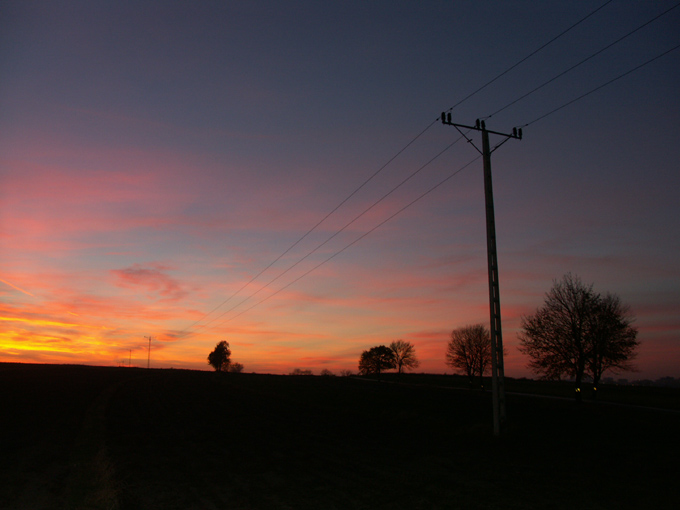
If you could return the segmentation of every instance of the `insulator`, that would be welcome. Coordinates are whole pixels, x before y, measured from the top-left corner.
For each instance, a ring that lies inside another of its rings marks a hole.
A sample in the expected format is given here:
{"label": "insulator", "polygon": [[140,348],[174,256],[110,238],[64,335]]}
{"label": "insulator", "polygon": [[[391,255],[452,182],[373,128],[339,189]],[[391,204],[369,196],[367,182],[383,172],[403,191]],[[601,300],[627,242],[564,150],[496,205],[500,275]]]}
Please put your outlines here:
{"label": "insulator", "polygon": [[478,129],[480,128],[480,120],[478,119],[476,119],[476,125],[475,123],[476,129]]}
{"label": "insulator", "polygon": [[515,136],[516,138],[517,134],[517,128],[515,127],[513,127],[513,136]]}
{"label": "insulator", "polygon": [[452,118],[451,115],[450,111],[447,115],[447,120],[448,124],[452,124],[451,123]]}
{"label": "insulator", "polygon": [[519,139],[522,139],[522,128],[519,128]]}
{"label": "insulator", "polygon": [[482,120],[481,123],[481,127],[484,131],[486,129],[485,125],[485,121]]}
{"label": "insulator", "polygon": [[441,114],[441,120],[443,124],[446,122],[446,114],[447,113],[443,112]]}

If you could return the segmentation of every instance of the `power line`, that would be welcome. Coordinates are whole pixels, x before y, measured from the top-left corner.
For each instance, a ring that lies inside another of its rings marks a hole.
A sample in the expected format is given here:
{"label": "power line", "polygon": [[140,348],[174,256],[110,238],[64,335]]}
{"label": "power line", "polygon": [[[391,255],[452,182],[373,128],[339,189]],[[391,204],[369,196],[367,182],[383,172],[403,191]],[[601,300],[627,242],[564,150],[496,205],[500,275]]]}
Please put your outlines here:
{"label": "power line", "polygon": [[[458,171],[436,186],[423,194],[372,229],[368,231],[351,243],[343,248],[321,263],[314,267],[274,293],[250,307],[227,320],[230,321],[277,294],[341,253],[368,235],[408,207],[425,196],[454,175],[458,174]],[[680,48],[680,44],[647,61],[580,96],[522,126],[526,127],[595,92],[607,86],[675,50]],[[677,7],[680,6],[680,3],[678,3],[600,50],[550,80],[530,93],[524,95],[493,114],[493,115],[522,99],[535,91],[551,82],[599,54],[648,25]],[[252,295],[248,299],[271,284],[313,253],[345,229],[360,217],[371,209],[395,190],[395,188],[350,222],[334,234],[320,245]],[[424,166],[428,165],[459,140],[459,138],[431,160]],[[399,187],[425,167],[421,168],[412,174],[404,181],[397,186]],[[492,149],[497,149],[503,142]],[[243,304],[247,299],[237,305]],[[608,4],[604,4],[598,10]],[[461,138],[465,135],[461,132]]]}
{"label": "power line", "polygon": [[[366,180],[343,200],[332,210],[281,254],[257,274],[226,299],[201,318],[188,326],[178,334],[181,336],[189,330],[205,320],[209,316],[222,307],[240,293],[289,252],[325,221],[392,162],[425,133],[425,132],[440,119],[436,118],[428,126],[409,142]],[[473,92],[461,100],[448,110],[451,110],[479,92],[546,47],[592,16],[614,0],[609,0],[572,25],[519,61]]]}
{"label": "power line", "polygon": [[363,216],[375,207],[398,189],[409,181],[443,154],[460,141],[462,137],[459,137],[443,149],[433,157],[413,172],[380,198],[334,233],[324,241],[318,245],[266,284],[249,296],[220,315],[214,318],[202,326],[206,326],[211,323],[230,312],[234,310],[279,279],[329,242]]}
{"label": "power line", "polygon": [[[374,227],[317,265],[307,271],[286,285],[260,301],[225,321],[228,322],[259,305],[284,290],[323,265],[355,244],[364,238],[412,205],[456,175],[465,168],[481,157],[481,155],[474,159],[439,183],[425,192]],[[599,90],[605,87],[677,49],[680,48],[680,44],[670,49],[605,83],[522,126],[526,127]],[[680,3],[668,9],[620,38],[574,66],[561,73],[543,85],[541,87],[565,74],[574,68],[592,58],[658,19],[680,5]],[[395,190],[395,188],[350,222],[313,250],[276,278],[270,282],[270,284],[320,248],[380,202]],[[461,133],[462,136],[438,154],[425,165],[412,174],[404,181],[397,186],[398,188],[426,166],[460,140],[465,135]],[[526,94],[508,105],[509,106],[530,94]],[[602,6],[581,21],[593,14],[610,2],[607,2]],[[497,149],[503,142],[495,146],[493,150]],[[529,57],[527,57],[519,62],[514,67]],[[547,45],[547,44],[540,48],[535,53]],[[496,78],[501,77],[503,73]],[[263,288],[256,292],[253,296]]]}
{"label": "power line", "polygon": [[680,44],[679,44],[633,68],[604,83],[589,91],[546,113],[527,123],[522,125],[522,127],[527,127],[549,116],[570,105],[607,86],[632,73],[661,58],[670,53],[680,48]]}
{"label": "power line", "polygon": [[[439,120],[438,117],[408,143],[325,216],[281,254],[228,298],[198,320],[183,330],[180,335],[202,322],[210,315],[222,307],[251,284],[316,229],[367,184],[417,140]],[[381,198],[371,206],[303,257],[258,290],[228,310],[199,327],[204,327],[237,308],[265,288],[273,283],[335,237],[385,198],[439,156],[457,141],[452,144],[426,164],[415,172],[386,195]],[[532,52],[480,87],[451,107],[448,111],[452,110],[545,48],[608,5],[614,0],[609,0]],[[372,229],[359,239],[364,237],[375,229]],[[426,193],[417,199],[418,200],[427,194]],[[342,251],[352,245],[348,245]],[[515,101],[521,100],[524,96]],[[238,314],[229,320],[235,318]],[[298,281],[300,277],[294,281]]]}
{"label": "power line", "polygon": [[487,119],[492,117],[513,105],[544,87],[573,70],[588,61],[632,35],[640,30],[668,13],[672,10],[680,6],[680,2],[629,32],[615,41],[602,48],[581,61],[562,72],[530,91],[504,106],[486,117]]}
{"label": "power line", "polygon": [[265,298],[223,322],[228,322],[251,310],[294,284],[328,262],[348,249],[366,237],[404,211],[438,188],[457,175],[473,163],[480,159],[483,156],[479,155],[467,163],[438,183],[427,190],[407,204],[344,247],[333,254],[295,279]]}
{"label": "power line", "polygon": [[545,48],[564,35],[612,2],[614,0],[609,0],[556,36],[508,68],[464,98],[459,101],[446,111],[450,112],[455,108],[484,89],[515,68]]}
{"label": "power line", "polygon": [[[333,214],[380,173],[391,163],[414,143],[438,121],[435,119],[424,129],[405,145],[393,156],[345,198],[302,236],[257,274],[253,277],[235,292],[205,315],[178,333],[178,336],[183,336],[187,331],[206,319],[210,315],[227,303],[251,284],[315,230]],[[213,319],[205,324],[209,324],[216,319]],[[225,314],[221,314],[218,318]]]}

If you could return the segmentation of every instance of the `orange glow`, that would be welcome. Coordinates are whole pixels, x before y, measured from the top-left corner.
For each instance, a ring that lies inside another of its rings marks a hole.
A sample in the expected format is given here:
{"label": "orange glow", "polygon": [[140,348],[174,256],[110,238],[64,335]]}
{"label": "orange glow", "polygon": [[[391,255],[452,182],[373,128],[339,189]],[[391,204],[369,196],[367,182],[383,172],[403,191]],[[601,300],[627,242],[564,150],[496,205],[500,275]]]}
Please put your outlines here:
{"label": "orange glow", "polygon": [[18,343],[14,340],[7,340],[0,338],[0,349],[9,353],[26,351],[45,352],[54,352],[74,354],[79,351],[74,350],[72,346],[60,345],[61,339],[42,335],[41,340],[31,340]]}
{"label": "orange glow", "polygon": [[81,324],[59,322],[39,319],[31,319],[15,317],[0,317],[0,320],[4,321],[8,321],[21,322],[28,323],[32,325],[45,326],[70,327],[79,327],[99,329],[112,329],[104,326],[97,326]]}
{"label": "orange glow", "polygon": [[[284,12],[265,32],[222,28],[260,23],[256,10],[166,8],[142,17],[125,2],[110,2],[111,8],[46,9],[29,2],[14,2],[12,28],[3,32],[2,101],[0,152],[0,361],[51,362],[116,365],[122,360],[145,367],[150,343],[151,366],[210,369],[205,358],[219,341],[226,340],[246,372],[288,373],[294,370],[356,370],[361,351],[399,339],[414,343],[422,372],[451,373],[444,356],[451,330],[469,324],[490,324],[482,164],[475,149],[438,122],[421,126],[424,105],[435,105],[433,115],[472,91],[425,86],[417,73],[384,84],[402,68],[430,72],[422,57],[436,63],[441,84],[456,78],[461,66],[472,85],[488,74],[488,62],[471,55],[451,66],[448,46],[418,35],[435,20],[462,14],[454,1],[437,10],[417,7],[397,10],[388,27],[367,22],[345,33],[336,22],[329,32],[295,13]],[[668,56],[654,62],[655,79],[624,79],[595,101],[566,103],[574,92],[569,84],[543,90],[541,99],[524,95],[521,109],[490,121],[489,128],[503,132],[514,123],[543,119],[540,130],[528,129],[524,143],[507,143],[494,157],[499,277],[507,377],[532,376],[520,350],[521,317],[535,312],[554,280],[571,271],[601,294],[611,292],[632,308],[641,342],[637,377],[677,376],[680,365],[680,279],[676,268],[678,205],[680,143],[662,143],[676,133],[680,68]],[[671,24],[637,40],[635,50],[601,56],[632,70],[635,58],[675,44],[676,31]],[[505,102],[516,84],[539,79],[527,68],[526,80],[508,74],[465,107],[477,115],[489,105]],[[575,58],[573,45],[561,43],[543,71],[557,77],[563,63]],[[621,10],[622,24],[650,18],[653,2],[635,2],[638,7]],[[595,134],[632,117],[647,124],[604,138]],[[612,83],[609,64],[580,75],[589,83]],[[540,26],[546,34],[560,30],[561,10]],[[616,37],[618,23],[604,24],[594,39]],[[140,51],[109,52],[150,38],[154,40]],[[357,61],[352,49],[368,45],[373,59]],[[349,15],[344,8],[321,13],[325,21]],[[582,27],[584,37],[603,20],[599,14]],[[318,114],[320,107],[343,114],[330,122]],[[471,21],[489,14],[470,8],[463,11]],[[527,15],[520,20],[530,34],[537,20]],[[541,117],[547,104],[570,106]],[[135,22],[117,31],[117,20],[128,20],[132,12]],[[520,37],[508,54],[525,51]],[[655,171],[653,180],[645,173],[651,156]],[[490,48],[502,42],[491,32]],[[164,37],[169,26],[178,37]],[[576,16],[570,4],[562,12]]]}

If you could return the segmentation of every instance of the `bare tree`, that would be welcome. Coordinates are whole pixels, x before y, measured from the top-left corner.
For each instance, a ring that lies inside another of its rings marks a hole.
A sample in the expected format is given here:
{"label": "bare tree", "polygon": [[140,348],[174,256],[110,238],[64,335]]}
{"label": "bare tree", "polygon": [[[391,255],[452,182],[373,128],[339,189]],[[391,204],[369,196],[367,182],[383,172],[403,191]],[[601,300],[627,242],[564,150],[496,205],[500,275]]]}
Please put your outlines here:
{"label": "bare tree", "polygon": [[208,356],[208,364],[212,366],[217,371],[227,371],[231,362],[230,358],[231,352],[227,341],[222,341],[217,344],[215,348]]}
{"label": "bare tree", "polygon": [[637,355],[636,349],[639,344],[637,337],[637,329],[632,326],[633,319],[630,313],[630,309],[622,304],[618,296],[608,294],[599,300],[598,305],[594,311],[594,321],[591,327],[590,350],[586,366],[586,371],[593,381],[593,396],[595,396],[597,387],[604,372],[608,370],[614,373],[636,370],[632,362]]}
{"label": "bare tree", "polygon": [[598,382],[604,370],[628,370],[632,368],[629,362],[635,354],[637,330],[632,327],[627,308],[623,307],[616,296],[608,295],[604,297],[594,292],[592,286],[583,284],[578,277],[568,273],[559,281],[554,281],[551,290],[547,293],[544,305],[538,309],[534,315],[522,317],[521,322],[522,331],[519,336],[521,344],[519,350],[530,357],[529,367],[544,379],[558,379],[563,375],[575,378],[576,400],[581,400],[581,391],[584,375],[591,375],[594,381]]}
{"label": "bare tree", "polygon": [[448,343],[446,353],[446,363],[453,368],[461,371],[468,376],[470,387],[474,382],[474,378],[478,373],[480,380],[480,387],[483,387],[483,376],[490,366],[491,360],[491,348],[490,335],[488,329],[481,324],[465,326],[452,331],[451,338]]}
{"label": "bare tree", "polygon": [[402,374],[402,368],[407,370],[417,368],[420,364],[415,353],[415,348],[413,344],[400,339],[392,342],[389,347],[393,351],[395,359],[396,366],[398,370],[398,374]]}
{"label": "bare tree", "polygon": [[532,316],[522,317],[521,322],[522,332],[519,336],[521,344],[519,350],[530,357],[529,367],[544,379],[558,379],[564,374],[575,378],[577,400],[581,399],[580,392],[586,365],[587,339],[588,329],[591,322],[590,315],[597,302],[596,296],[591,286],[584,285],[579,278],[567,273],[560,282],[554,280],[552,289],[547,293],[544,305]]}

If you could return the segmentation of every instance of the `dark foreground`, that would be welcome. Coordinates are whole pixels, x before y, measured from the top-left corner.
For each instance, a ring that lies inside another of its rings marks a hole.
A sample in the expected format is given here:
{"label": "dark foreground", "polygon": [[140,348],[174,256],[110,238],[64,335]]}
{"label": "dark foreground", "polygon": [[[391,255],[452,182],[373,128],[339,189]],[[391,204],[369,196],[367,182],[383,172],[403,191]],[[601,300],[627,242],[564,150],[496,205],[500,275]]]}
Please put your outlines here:
{"label": "dark foreground", "polygon": [[508,396],[510,431],[501,441],[492,439],[490,394],[426,386],[410,386],[336,377],[301,377],[96,367],[0,364],[0,404],[2,411],[2,437],[0,441],[0,508],[166,509],[402,509],[607,509],[676,508],[679,499],[677,434],[680,426],[679,413],[608,405]]}

